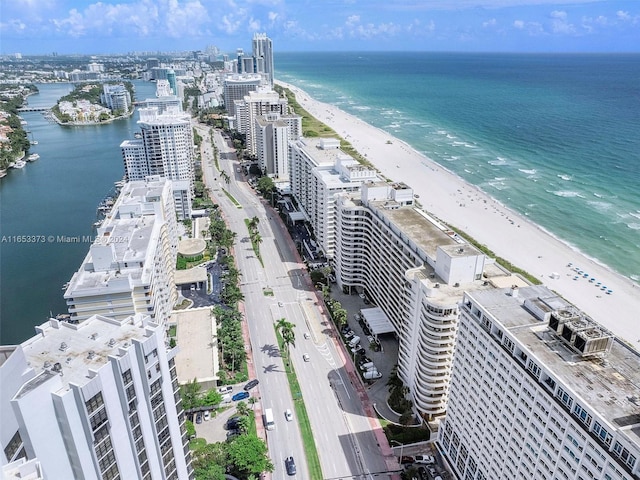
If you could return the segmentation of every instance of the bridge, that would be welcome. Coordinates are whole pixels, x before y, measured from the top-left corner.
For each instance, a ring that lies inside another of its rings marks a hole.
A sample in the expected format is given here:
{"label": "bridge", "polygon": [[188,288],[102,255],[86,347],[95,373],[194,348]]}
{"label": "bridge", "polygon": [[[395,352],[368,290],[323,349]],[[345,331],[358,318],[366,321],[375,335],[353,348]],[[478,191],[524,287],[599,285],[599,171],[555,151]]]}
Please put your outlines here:
{"label": "bridge", "polygon": [[44,112],[48,111],[52,108],[50,107],[22,107],[17,109],[17,111],[22,112]]}

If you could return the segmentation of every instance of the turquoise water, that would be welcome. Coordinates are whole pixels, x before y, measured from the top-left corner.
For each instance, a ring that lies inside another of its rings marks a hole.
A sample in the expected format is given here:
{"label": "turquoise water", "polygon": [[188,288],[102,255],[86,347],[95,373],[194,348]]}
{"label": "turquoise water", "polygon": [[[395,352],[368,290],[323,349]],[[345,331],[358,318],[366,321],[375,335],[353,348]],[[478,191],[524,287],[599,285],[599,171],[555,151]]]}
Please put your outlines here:
{"label": "turquoise water", "polygon": [[[11,170],[0,182],[0,275],[0,343],[7,344],[21,342],[35,333],[33,327],[44,322],[51,313],[66,313],[62,287],[79,267],[91,243],[82,239],[83,235],[89,238],[94,234],[93,224],[96,220],[97,207],[103,198],[113,192],[114,182],[120,180],[125,172],[119,144],[124,140],[133,137],[136,127],[137,113],[131,118],[100,126],[64,127],[48,122],[40,112],[26,112],[21,115],[28,123],[25,128],[31,132],[30,136],[39,142],[30,151],[40,154],[40,159],[19,170]],[[49,107],[55,104],[56,100],[70,91],[69,84],[38,85],[41,93],[29,97],[29,105]],[[155,84],[135,81],[137,98],[146,98],[155,95]],[[65,242],[63,237],[81,237],[79,242]]]}
{"label": "turquoise water", "polygon": [[511,208],[526,216],[549,232],[592,258],[633,279],[640,280],[640,55],[523,55],[501,54],[408,53],[282,53],[275,58],[277,79],[299,86],[318,100],[333,104],[371,124],[386,130]]}

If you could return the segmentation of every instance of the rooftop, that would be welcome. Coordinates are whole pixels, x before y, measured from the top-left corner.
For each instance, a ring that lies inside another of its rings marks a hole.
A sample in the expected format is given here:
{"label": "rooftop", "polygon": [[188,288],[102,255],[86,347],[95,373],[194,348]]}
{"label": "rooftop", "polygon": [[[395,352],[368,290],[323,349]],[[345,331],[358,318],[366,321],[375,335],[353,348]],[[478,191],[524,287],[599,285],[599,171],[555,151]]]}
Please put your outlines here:
{"label": "rooftop", "polygon": [[[640,445],[640,353],[615,338],[608,351],[598,355],[582,356],[572,349],[548,326],[548,322],[540,319],[523,305],[526,299],[542,312],[571,311],[585,319],[585,315],[568,302],[543,286],[519,287],[517,297],[510,295],[511,289],[499,289],[472,293],[470,297],[475,300],[485,309],[537,359],[552,375],[576,394],[583,405],[588,406],[617,428],[626,432],[636,443]],[[600,326],[599,331],[606,335],[610,333]]]}
{"label": "rooftop", "polygon": [[147,321],[147,317],[137,315],[120,321],[98,315],[94,315],[80,324],[72,324],[52,319],[36,328],[38,334],[21,344],[28,363],[36,372],[36,377],[25,383],[15,397],[19,398],[50,379],[59,375],[62,382],[61,390],[68,390],[71,383],[79,385],[86,383],[91,376],[88,370],[96,370],[105,365],[109,355],[119,355],[121,348],[128,348],[134,339],[143,340],[147,335],[146,325],[155,326]]}

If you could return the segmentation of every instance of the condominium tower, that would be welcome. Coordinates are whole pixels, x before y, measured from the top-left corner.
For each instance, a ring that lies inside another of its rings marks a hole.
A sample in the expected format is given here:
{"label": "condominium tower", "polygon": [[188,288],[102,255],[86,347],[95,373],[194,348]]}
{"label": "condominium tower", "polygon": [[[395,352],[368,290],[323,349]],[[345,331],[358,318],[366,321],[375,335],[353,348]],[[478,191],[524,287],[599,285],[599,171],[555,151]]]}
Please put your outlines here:
{"label": "condominium tower", "polygon": [[302,118],[298,115],[281,115],[277,113],[271,113],[257,117],[254,124],[255,142],[256,153],[260,170],[269,176],[284,180],[289,180],[289,144],[299,139],[302,134]]}
{"label": "condominium tower", "polygon": [[230,117],[235,117],[235,100],[241,100],[252,91],[257,90],[259,86],[263,84],[263,77],[258,74],[248,73],[246,74],[230,74],[225,76],[223,80],[223,97],[226,109]]}
{"label": "condominium tower", "polygon": [[9,464],[29,475],[13,478],[183,480],[194,478],[185,425],[186,419],[182,409],[174,362],[175,350],[166,351],[163,329],[141,314],[121,320],[94,315],[78,326],[52,319],[36,328],[37,335],[17,346],[0,347],[0,409],[2,421],[0,425],[1,465]]}
{"label": "condominium tower", "polygon": [[111,211],[97,231],[97,236],[82,264],[70,281],[64,295],[72,320],[82,322],[96,313],[121,320],[135,313],[143,313],[151,316],[152,320],[163,326],[177,299],[174,277],[178,241],[177,224],[170,181],[159,177],[149,177],[145,180],[129,182],[125,184]]}
{"label": "condominium tower", "polygon": [[632,480],[640,477],[640,354],[544,286],[528,286],[523,288],[506,288],[489,291],[466,292],[460,306],[461,316],[452,371],[446,417],[440,427],[437,442],[458,478],[467,480],[514,480],[534,478],[538,480]]}
{"label": "condominium tower", "polygon": [[267,81],[270,86],[273,86],[274,80],[274,65],[272,40],[264,33],[255,33],[252,42],[252,52],[255,65],[255,73],[264,73]]}

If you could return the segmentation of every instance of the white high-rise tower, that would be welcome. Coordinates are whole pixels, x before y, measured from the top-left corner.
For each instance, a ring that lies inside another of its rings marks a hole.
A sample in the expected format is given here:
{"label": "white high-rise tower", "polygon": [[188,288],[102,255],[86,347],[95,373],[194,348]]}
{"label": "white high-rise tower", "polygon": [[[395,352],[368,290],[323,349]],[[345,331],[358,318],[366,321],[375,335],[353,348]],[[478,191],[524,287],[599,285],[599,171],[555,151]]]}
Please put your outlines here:
{"label": "white high-rise tower", "polygon": [[252,52],[256,68],[256,72],[265,74],[267,80],[271,86],[273,86],[274,72],[273,50],[272,41],[265,33],[255,33],[252,42]]}

